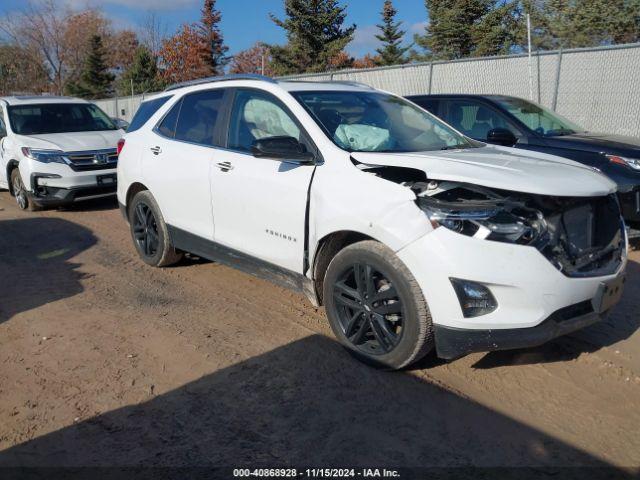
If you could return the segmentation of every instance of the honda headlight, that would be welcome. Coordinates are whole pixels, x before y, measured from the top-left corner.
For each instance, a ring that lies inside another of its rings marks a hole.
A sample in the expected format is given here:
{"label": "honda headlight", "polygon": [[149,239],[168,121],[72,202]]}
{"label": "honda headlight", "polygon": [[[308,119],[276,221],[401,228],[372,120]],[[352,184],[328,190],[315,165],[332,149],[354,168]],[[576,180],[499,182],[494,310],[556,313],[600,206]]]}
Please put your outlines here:
{"label": "honda headlight", "polygon": [[506,201],[469,201],[453,202],[443,201],[430,197],[420,197],[418,202],[421,208],[426,214],[434,227],[444,227],[457,233],[476,238],[525,245],[536,245],[544,241],[547,236],[547,225],[543,215],[539,210],[528,208],[519,203]]}
{"label": "honda headlight", "polygon": [[21,150],[24,156],[39,162],[46,163],[59,163],[66,164],[62,151],[39,149],[35,149],[23,146]]}
{"label": "honda headlight", "polygon": [[613,163],[632,168],[632,169],[640,171],[640,159],[633,158],[614,155],[606,155],[607,158]]}

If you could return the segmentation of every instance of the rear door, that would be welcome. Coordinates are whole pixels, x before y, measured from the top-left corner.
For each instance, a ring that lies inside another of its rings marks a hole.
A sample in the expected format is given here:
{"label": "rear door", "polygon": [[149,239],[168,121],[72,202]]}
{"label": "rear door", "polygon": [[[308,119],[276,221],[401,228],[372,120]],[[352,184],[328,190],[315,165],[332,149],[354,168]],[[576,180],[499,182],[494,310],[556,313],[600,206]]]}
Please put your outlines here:
{"label": "rear door", "polygon": [[211,207],[210,171],[212,164],[216,159],[216,149],[220,114],[223,108],[227,90],[221,88],[194,92],[186,95],[177,101],[158,124],[151,135],[151,141],[143,153],[143,175],[147,185],[158,202],[166,223],[171,226],[210,240],[213,239],[213,217]]}
{"label": "rear door", "polygon": [[228,133],[225,150],[221,150],[214,162],[211,172],[212,201],[215,223],[215,238],[216,242],[267,262],[302,274],[305,245],[305,222],[308,191],[315,165],[303,165],[295,161],[284,161],[253,157],[251,148],[255,140],[275,136],[291,136],[304,143],[311,152],[315,148],[301,126],[283,103],[270,93],[256,89],[242,88],[236,90],[228,125]]}

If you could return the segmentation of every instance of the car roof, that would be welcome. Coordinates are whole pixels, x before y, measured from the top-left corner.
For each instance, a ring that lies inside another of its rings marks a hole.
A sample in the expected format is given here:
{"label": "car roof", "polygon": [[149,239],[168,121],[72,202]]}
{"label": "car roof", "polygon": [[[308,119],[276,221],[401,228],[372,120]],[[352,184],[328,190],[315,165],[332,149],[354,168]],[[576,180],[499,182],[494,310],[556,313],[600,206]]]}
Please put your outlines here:
{"label": "car roof", "polygon": [[288,92],[301,91],[373,91],[372,87],[362,83],[347,81],[322,81],[298,79],[276,79],[264,76],[252,74],[234,74],[216,77],[211,77],[184,82],[169,86],[162,92],[145,98],[145,101],[161,97],[168,94],[179,93],[184,93],[187,91],[195,91],[213,86],[228,87],[237,87],[251,85],[265,85],[275,86]]}
{"label": "car roof", "polygon": [[415,99],[420,98],[431,98],[435,99],[444,98],[461,98],[484,99],[491,100],[514,99],[518,99],[527,100],[522,98],[513,96],[497,94],[464,94],[452,93],[448,94],[443,93],[439,94],[424,94],[408,95],[407,98],[411,98]]}
{"label": "car roof", "polygon": [[90,103],[87,101],[79,98],[59,96],[47,95],[18,95],[14,96],[10,96],[0,97],[0,100],[4,100],[9,105],[19,105],[42,104],[65,103]]}

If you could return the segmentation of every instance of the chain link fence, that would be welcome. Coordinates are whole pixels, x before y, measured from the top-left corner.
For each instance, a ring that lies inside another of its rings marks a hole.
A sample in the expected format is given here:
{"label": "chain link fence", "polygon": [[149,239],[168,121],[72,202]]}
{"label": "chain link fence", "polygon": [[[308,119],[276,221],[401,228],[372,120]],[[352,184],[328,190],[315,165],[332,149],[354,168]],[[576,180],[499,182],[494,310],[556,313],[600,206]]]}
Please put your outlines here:
{"label": "chain link fence", "polygon": [[[531,99],[554,110],[588,130],[640,137],[640,43],[616,46],[541,52],[532,54],[531,62],[527,55],[516,55],[414,64],[398,66],[290,76],[283,78],[301,80],[312,80],[356,81],[401,95],[446,93],[501,94],[525,98]],[[101,100],[95,102],[110,115],[130,120],[145,96],[140,95],[124,98]]]}

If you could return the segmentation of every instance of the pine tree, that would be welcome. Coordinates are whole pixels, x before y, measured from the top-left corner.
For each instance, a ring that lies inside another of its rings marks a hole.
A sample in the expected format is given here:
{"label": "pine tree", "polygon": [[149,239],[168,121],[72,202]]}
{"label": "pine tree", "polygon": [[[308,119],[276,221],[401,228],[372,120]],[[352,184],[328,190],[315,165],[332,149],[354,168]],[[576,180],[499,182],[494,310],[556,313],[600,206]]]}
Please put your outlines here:
{"label": "pine tree", "polygon": [[118,91],[120,95],[126,95],[131,93],[131,85],[133,84],[134,94],[159,91],[166,85],[159,77],[157,66],[157,60],[146,46],[139,46],[136,50],[134,57],[133,63],[122,75],[119,80]]}
{"label": "pine tree", "polygon": [[211,75],[222,75],[224,66],[228,63],[229,59],[226,55],[228,48],[224,43],[223,36],[219,26],[221,19],[221,12],[215,8],[216,0],[205,0],[202,10],[201,22],[199,28],[202,38],[203,46],[202,51],[204,63],[210,67]]}
{"label": "pine tree", "polygon": [[90,48],[79,82],[68,84],[67,89],[70,94],[85,98],[94,99],[107,97],[112,92],[112,83],[116,77],[108,71],[105,50],[103,46],[102,39],[99,35],[92,35],[90,42]]}
{"label": "pine tree", "polygon": [[339,63],[341,67],[348,66],[353,62],[350,56],[345,63],[344,47],[352,40],[356,25],[343,28],[346,15],[344,7],[340,6],[337,0],[285,0],[285,7],[286,19],[282,20],[271,14],[271,19],[279,26],[286,30],[288,43],[284,46],[270,46],[273,61],[272,65],[276,74],[282,75],[309,72],[319,72],[327,70],[336,64],[336,59],[341,59]]}
{"label": "pine tree", "polygon": [[383,23],[377,26],[381,33],[375,36],[383,44],[381,48],[375,49],[378,54],[377,64],[382,66],[391,65],[402,64],[408,61],[405,55],[410,47],[401,47],[402,40],[406,32],[399,29],[402,22],[395,22],[395,18],[397,11],[394,7],[391,0],[385,0],[381,14]]}
{"label": "pine tree", "polygon": [[429,22],[424,35],[415,35],[414,39],[416,43],[425,50],[428,58],[435,59],[456,59],[471,56],[495,55],[501,53],[508,53],[513,44],[512,35],[509,31],[509,17],[517,2],[490,0],[425,0],[425,5],[429,15]]}

